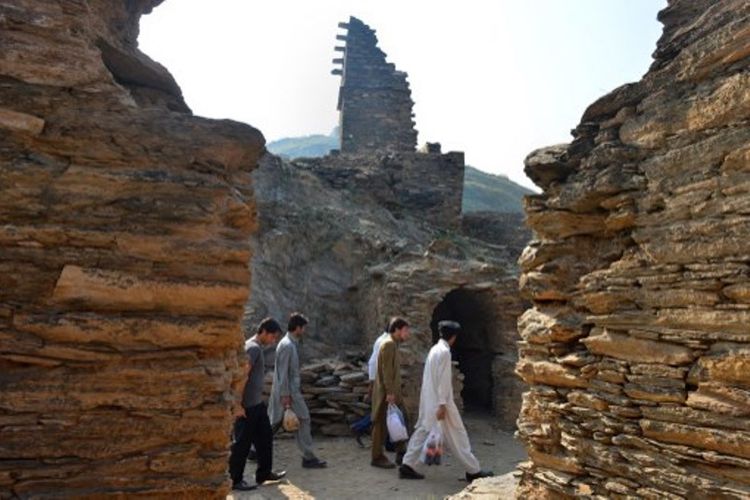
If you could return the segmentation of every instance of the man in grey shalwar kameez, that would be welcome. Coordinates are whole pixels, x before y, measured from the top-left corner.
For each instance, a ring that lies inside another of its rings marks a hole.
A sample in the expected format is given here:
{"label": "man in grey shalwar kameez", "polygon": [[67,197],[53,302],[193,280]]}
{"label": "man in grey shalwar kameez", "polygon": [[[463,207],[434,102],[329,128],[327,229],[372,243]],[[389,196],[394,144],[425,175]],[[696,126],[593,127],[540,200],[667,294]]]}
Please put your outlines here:
{"label": "man in grey shalwar kameez", "polygon": [[302,314],[294,313],[289,317],[288,331],[276,347],[275,364],[271,394],[269,400],[269,412],[270,420],[273,426],[280,424],[285,409],[290,408],[298,417],[300,426],[296,433],[296,442],[302,454],[302,466],[306,468],[322,468],[327,466],[326,462],[316,457],[313,451],[313,443],[311,433],[310,414],[301,391],[301,383],[299,365],[299,340],[303,334],[308,321]]}

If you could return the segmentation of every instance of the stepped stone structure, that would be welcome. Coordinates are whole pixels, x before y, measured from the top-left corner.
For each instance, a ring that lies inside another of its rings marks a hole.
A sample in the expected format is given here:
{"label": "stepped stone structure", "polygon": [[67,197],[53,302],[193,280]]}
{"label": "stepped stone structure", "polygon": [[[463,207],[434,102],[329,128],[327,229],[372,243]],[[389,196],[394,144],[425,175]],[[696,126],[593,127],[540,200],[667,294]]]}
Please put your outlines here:
{"label": "stepped stone structure", "polygon": [[517,424],[531,461],[524,465],[519,498],[750,498],[750,123],[750,3],[744,0],[672,0],[658,16],[664,27],[650,70],[640,82],[620,87],[591,105],[574,131],[574,142],[535,151],[526,160],[527,173],[545,192],[527,198],[527,218],[537,237],[521,256],[521,290],[534,304],[519,320],[521,358],[516,370],[530,386]]}
{"label": "stepped stone structure", "polygon": [[339,27],[346,29],[346,35],[337,35],[337,39],[345,42],[345,46],[337,46],[336,50],[342,53],[342,57],[333,59],[333,63],[342,67],[331,70],[333,74],[341,76],[338,105],[340,117],[341,151],[345,153],[382,153],[396,151],[415,151],[417,143],[417,132],[414,128],[413,103],[406,73],[395,69],[394,65],[386,61],[386,54],[378,48],[375,31],[354,16],[346,23],[340,23]]}
{"label": "stepped stone structure", "polygon": [[249,288],[250,236],[256,225],[250,174],[264,148],[264,137],[249,125],[192,117],[170,73],[137,50],[138,19],[160,0],[18,1],[0,3],[0,335],[0,498],[143,496],[224,498],[229,486],[226,471],[235,382],[240,382],[244,363],[240,319]]}

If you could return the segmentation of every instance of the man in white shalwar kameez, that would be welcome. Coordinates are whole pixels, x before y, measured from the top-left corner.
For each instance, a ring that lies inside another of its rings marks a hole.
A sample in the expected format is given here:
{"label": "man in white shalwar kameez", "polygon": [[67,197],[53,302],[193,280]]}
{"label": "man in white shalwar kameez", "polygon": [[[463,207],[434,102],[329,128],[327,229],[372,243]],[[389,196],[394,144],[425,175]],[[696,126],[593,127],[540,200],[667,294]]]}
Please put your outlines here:
{"label": "man in white shalwar kameez", "polygon": [[403,479],[423,479],[425,476],[415,470],[420,460],[420,453],[431,430],[438,420],[442,421],[442,427],[444,443],[465,468],[467,482],[478,478],[493,476],[492,472],[482,470],[478,461],[472,452],[470,442],[460,414],[453,397],[450,348],[455,342],[461,327],[456,321],[441,321],[438,325],[440,339],[430,350],[425,362],[420,398],[419,417],[416,428],[408,444],[407,451],[399,468],[399,477]]}

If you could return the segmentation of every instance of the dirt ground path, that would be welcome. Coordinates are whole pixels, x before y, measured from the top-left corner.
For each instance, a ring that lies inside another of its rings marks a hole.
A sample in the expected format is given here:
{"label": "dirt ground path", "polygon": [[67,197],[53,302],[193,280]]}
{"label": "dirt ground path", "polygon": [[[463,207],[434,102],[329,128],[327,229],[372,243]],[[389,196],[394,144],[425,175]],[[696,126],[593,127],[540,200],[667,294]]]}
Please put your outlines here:
{"label": "dirt ground path", "polygon": [[[226,498],[234,500],[301,499],[334,500],[369,499],[395,500],[400,499],[439,499],[457,493],[467,486],[464,476],[464,470],[449,453],[442,466],[425,467],[421,470],[427,475],[426,480],[414,481],[398,479],[396,470],[384,470],[369,466],[370,450],[360,448],[353,438],[326,438],[316,437],[315,443],[320,457],[327,460],[330,466],[326,469],[312,470],[302,468],[299,453],[293,440],[281,438],[274,441],[274,470],[287,469],[287,479],[278,482],[264,485],[254,492],[236,493]],[[514,440],[512,433],[501,431],[493,428],[493,419],[488,416],[469,415],[464,417],[474,452],[484,468],[491,469],[499,476],[504,476],[501,483],[507,486],[499,498],[512,498],[515,482],[512,473],[517,463],[527,458],[522,446]],[[247,482],[253,482],[255,463],[249,461],[245,474]]]}

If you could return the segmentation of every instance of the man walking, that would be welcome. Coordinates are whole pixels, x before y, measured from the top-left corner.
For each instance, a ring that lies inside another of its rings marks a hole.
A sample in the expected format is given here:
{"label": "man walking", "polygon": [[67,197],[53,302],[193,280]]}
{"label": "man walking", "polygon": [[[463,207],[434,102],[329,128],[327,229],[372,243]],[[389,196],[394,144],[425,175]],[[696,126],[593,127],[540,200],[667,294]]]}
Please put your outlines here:
{"label": "man walking", "polygon": [[231,448],[229,466],[234,491],[246,491],[255,489],[256,485],[246,483],[243,478],[246,461],[251,445],[255,447],[257,456],[256,483],[261,484],[266,481],[282,479],[286,472],[272,472],[272,433],[266,405],[262,400],[263,382],[265,370],[262,346],[274,345],[281,330],[280,325],[273,318],[265,318],[258,327],[256,334],[246,342],[245,347],[248,357],[248,376],[243,390],[242,403],[244,415],[238,418],[235,425],[235,438]]}
{"label": "man walking", "polygon": [[[368,388],[367,401],[371,403],[374,383],[377,375],[377,362],[381,346],[383,341],[390,337],[387,328],[375,339],[371,355],[368,362],[368,375],[369,383]],[[355,433],[355,438],[360,447],[365,447],[361,439],[363,435],[369,431],[372,426],[372,419],[370,413],[355,422],[351,427]]]}
{"label": "man walking", "polygon": [[326,462],[316,457],[313,451],[313,444],[311,432],[310,414],[301,391],[301,384],[299,364],[298,344],[304,333],[308,320],[301,313],[292,313],[289,319],[287,332],[276,348],[275,365],[269,411],[271,420],[275,425],[280,424],[285,409],[290,408],[298,417],[300,426],[296,433],[296,440],[298,447],[302,453],[302,466],[306,468],[323,468],[327,466]]}
{"label": "man walking", "polygon": [[467,481],[471,482],[476,478],[493,476],[492,471],[483,471],[471,450],[469,439],[453,397],[450,347],[454,344],[461,329],[460,325],[453,321],[440,321],[437,326],[441,338],[430,350],[425,363],[420,398],[419,418],[414,433],[409,441],[407,451],[399,468],[399,477],[403,479],[423,479],[425,476],[415,471],[421,451],[430,431],[437,421],[441,421],[444,441],[465,468]]}
{"label": "man walking", "polygon": [[391,336],[386,327],[386,328],[376,339],[373,345],[373,349],[370,357],[368,361],[368,367],[369,389],[371,394],[377,374],[377,363],[382,343]]}
{"label": "man walking", "polygon": [[[386,434],[386,420],[387,408],[389,404],[402,405],[399,344],[407,340],[409,336],[409,324],[404,318],[395,317],[389,322],[388,331],[389,335],[380,345],[380,349],[377,360],[377,370],[373,388],[372,405],[372,455],[371,466],[383,468],[392,468],[396,466],[384,455],[384,449]],[[394,443],[397,453],[396,463],[400,463],[404,453],[406,441]]]}

